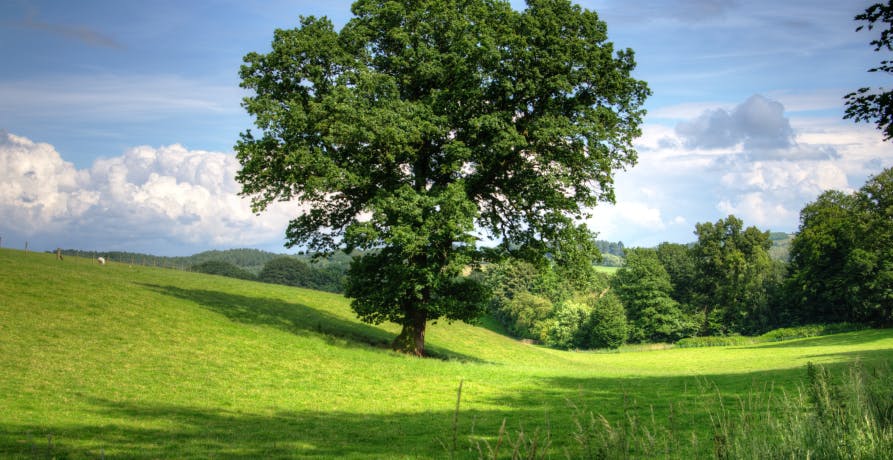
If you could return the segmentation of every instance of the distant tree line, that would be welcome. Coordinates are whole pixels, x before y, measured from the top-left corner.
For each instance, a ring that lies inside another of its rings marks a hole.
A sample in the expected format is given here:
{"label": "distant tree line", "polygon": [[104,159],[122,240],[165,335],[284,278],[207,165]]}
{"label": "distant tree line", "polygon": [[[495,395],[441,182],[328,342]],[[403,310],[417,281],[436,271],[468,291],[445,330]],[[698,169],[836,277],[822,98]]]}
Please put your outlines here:
{"label": "distant tree line", "polygon": [[624,310],[618,299],[609,289],[610,283],[608,276],[594,270],[570,273],[554,262],[539,265],[515,259],[507,259],[489,266],[485,273],[485,284],[491,291],[490,309],[511,335],[519,338],[540,341],[558,348],[615,348],[626,340],[626,319]]}
{"label": "distant tree line", "polygon": [[63,250],[61,254],[87,258],[102,257],[109,261],[138,265],[178,269],[248,280],[307,288],[338,293],[344,293],[344,278],[352,257],[346,254],[336,254],[329,257],[314,257],[310,254],[282,255],[255,249],[242,248],[238,249],[207,251],[184,257],[170,257],[123,251],[105,251]]}
{"label": "distant tree line", "polygon": [[602,240],[597,240],[595,243],[602,256],[607,255],[613,255],[622,258],[625,256],[625,248],[623,242],[613,242]]}
{"label": "distant tree line", "polygon": [[208,262],[226,262],[256,275],[267,262],[283,255],[255,249],[240,248],[236,249],[204,251],[190,256],[161,256],[143,253],[122,251],[89,251],[73,249],[62,250],[63,255],[91,258],[101,256],[110,261],[138,265],[182,269],[187,269]]}
{"label": "distant tree line", "polygon": [[229,262],[214,260],[194,265],[191,269],[200,272],[268,283],[299,287],[338,293],[344,293],[344,279],[349,263],[349,259],[336,261],[329,259],[321,263],[307,262],[303,256],[278,256],[267,261],[256,275]]}
{"label": "distant tree line", "polygon": [[484,274],[492,290],[491,311],[515,337],[535,340],[560,348],[590,348],[615,347],[625,342],[672,342],[692,336],[757,335],[776,328],[808,324],[848,322],[881,327],[893,325],[893,170],[888,168],[855,193],[828,191],[802,209],[800,229],[796,235],[762,231],[731,215],[716,222],[697,223],[694,232],[698,240],[692,244],[663,243],[655,248],[624,248],[624,265],[611,277],[591,273],[578,280],[555,264],[538,267],[516,260],[492,265]]}

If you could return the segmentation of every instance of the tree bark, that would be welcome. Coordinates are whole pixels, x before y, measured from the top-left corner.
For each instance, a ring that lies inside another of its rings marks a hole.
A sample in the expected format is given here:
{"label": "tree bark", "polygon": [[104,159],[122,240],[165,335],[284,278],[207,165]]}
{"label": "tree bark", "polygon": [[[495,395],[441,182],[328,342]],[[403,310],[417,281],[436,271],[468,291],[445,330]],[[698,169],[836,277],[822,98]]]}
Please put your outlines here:
{"label": "tree bark", "polygon": [[402,329],[400,333],[395,339],[391,347],[396,351],[421,357],[425,356],[425,332],[427,317],[427,313],[424,309],[412,308],[408,313],[402,325]]}

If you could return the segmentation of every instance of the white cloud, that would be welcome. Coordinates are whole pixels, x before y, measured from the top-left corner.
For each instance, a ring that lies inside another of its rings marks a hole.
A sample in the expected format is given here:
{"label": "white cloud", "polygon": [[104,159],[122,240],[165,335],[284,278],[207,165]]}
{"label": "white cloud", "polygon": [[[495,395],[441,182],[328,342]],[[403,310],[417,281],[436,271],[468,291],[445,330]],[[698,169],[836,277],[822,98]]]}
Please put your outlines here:
{"label": "white cloud", "polygon": [[645,202],[625,200],[618,200],[617,204],[600,206],[594,210],[592,218],[587,221],[588,226],[599,233],[599,238],[614,241],[635,242],[635,245],[644,245],[649,243],[642,243],[643,230],[653,233],[662,231],[667,228],[659,209]]}
{"label": "white cloud", "polygon": [[[635,142],[640,155],[638,166],[616,176],[617,207],[597,207],[590,225],[604,239],[619,240],[630,246],[649,246],[664,241],[687,242],[693,239],[692,230],[696,222],[715,221],[731,213],[743,219],[746,224],[779,231],[796,231],[800,210],[824,191],[831,189],[850,191],[859,188],[868,177],[893,164],[893,145],[883,141],[879,133],[870,126],[854,124],[838,118],[821,118],[795,114],[789,119],[784,116],[786,107],[780,103],[751,97],[742,104],[703,108],[703,112],[677,111],[691,116],[679,120],[680,124],[700,122],[719,112],[728,120],[729,142],[709,148],[697,142],[692,146],[686,132],[663,124],[648,124],[643,127],[643,136]],[[748,105],[752,102],[747,128],[737,124],[735,112]],[[765,142],[747,142],[747,137],[762,135]],[[699,131],[714,140],[723,138],[708,130]]]}
{"label": "white cloud", "polygon": [[0,209],[4,217],[5,225],[22,232],[31,232],[70,219],[83,213],[99,200],[99,193],[83,187],[89,183],[89,175],[82,171],[77,171],[70,163],[64,162],[55,150],[47,144],[37,144],[27,139],[0,131],[0,201]]}
{"label": "white cloud", "polygon": [[777,149],[790,147],[793,142],[793,131],[789,121],[784,115],[784,106],[778,102],[759,95],[754,95],[730,111],[721,108],[705,110],[698,118],[681,122],[677,125],[676,132],[683,140],[684,145],[690,148],[714,149],[729,148],[741,144],[748,149]]}
{"label": "white cloud", "polygon": [[177,144],[158,148],[142,146],[129,149],[122,156],[97,160],[90,169],[78,170],[70,163],[64,161],[51,145],[33,142],[25,138],[4,133],[0,140],[0,215],[8,216],[0,226],[5,231],[43,241],[52,246],[135,249],[147,241],[165,241],[176,247],[225,247],[281,244],[287,222],[299,212],[298,204],[278,203],[258,217],[252,212],[248,200],[237,196],[240,189],[234,178],[240,166],[232,154],[187,149]]}
{"label": "white cloud", "polygon": [[845,190],[849,185],[847,177],[844,171],[831,161],[805,161],[803,162],[764,162],[742,163],[737,168],[726,173],[722,176],[721,183],[730,190],[756,190],[764,192],[776,192],[788,190],[796,190],[803,195],[810,196],[817,195],[826,190],[832,189]]}
{"label": "white cloud", "polygon": [[767,201],[762,193],[754,192],[738,196],[735,204],[725,200],[718,202],[717,209],[724,214],[733,214],[742,219],[747,226],[755,225],[763,229],[772,229],[779,225],[788,223],[799,215],[799,209],[792,210],[777,202]]}

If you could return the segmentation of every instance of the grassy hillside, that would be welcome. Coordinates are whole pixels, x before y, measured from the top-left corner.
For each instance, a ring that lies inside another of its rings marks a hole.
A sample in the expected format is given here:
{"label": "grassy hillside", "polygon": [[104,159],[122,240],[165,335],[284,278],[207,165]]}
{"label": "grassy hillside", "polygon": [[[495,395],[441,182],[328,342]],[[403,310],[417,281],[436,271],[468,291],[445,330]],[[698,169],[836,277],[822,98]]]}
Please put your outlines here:
{"label": "grassy hillside", "polygon": [[442,323],[433,324],[427,335],[430,350],[441,359],[416,359],[388,352],[385,346],[398,331],[395,325],[370,326],[357,321],[343,296],[167,269],[113,263],[102,267],[87,259],[0,250],[0,457],[151,458],[443,458],[451,445],[458,384],[463,381],[461,407],[456,427],[460,458],[477,458],[477,450],[469,451],[469,438],[493,442],[504,419],[508,430],[531,432],[548,427],[554,453],[573,442],[575,408],[601,414],[614,424],[633,416],[669,420],[674,430],[703,441],[690,448],[707,456],[711,451],[711,415],[718,391],[729,405],[755,390],[792,390],[803,378],[807,361],[832,365],[859,359],[867,363],[893,358],[893,332],[876,330],[755,346],[621,353],[585,353],[563,352],[520,343],[483,327]]}

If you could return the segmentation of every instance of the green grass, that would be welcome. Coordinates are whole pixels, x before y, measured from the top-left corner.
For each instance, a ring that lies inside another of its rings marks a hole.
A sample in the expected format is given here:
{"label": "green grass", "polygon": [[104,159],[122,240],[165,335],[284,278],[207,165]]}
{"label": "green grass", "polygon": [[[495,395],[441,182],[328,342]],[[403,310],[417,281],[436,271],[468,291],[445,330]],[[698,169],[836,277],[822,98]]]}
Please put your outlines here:
{"label": "green grass", "polygon": [[357,322],[346,299],[338,295],[187,272],[114,263],[103,266],[71,256],[60,262],[47,254],[0,250],[0,458],[440,458],[447,456],[452,437],[458,384],[464,382],[456,429],[459,458],[479,458],[475,442],[495,442],[504,419],[508,430],[547,430],[554,454],[574,442],[575,414],[588,410],[616,424],[632,415],[672,421],[672,429],[701,441],[687,457],[711,456],[711,411],[703,396],[717,394],[730,404],[754,391],[794,391],[805,376],[808,361],[833,368],[857,359],[867,364],[893,359],[893,330],[868,330],[799,340],[742,346],[605,353],[565,352],[521,343],[487,328],[438,321],[427,333],[428,349],[440,359],[418,359],[391,353],[385,346],[398,331],[395,325],[374,326]]}

